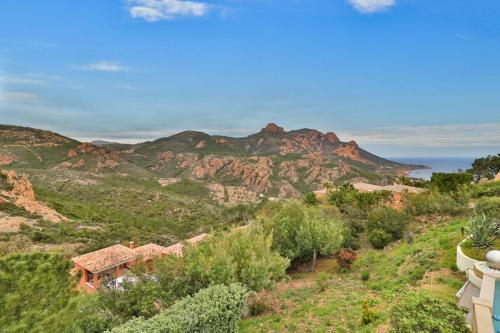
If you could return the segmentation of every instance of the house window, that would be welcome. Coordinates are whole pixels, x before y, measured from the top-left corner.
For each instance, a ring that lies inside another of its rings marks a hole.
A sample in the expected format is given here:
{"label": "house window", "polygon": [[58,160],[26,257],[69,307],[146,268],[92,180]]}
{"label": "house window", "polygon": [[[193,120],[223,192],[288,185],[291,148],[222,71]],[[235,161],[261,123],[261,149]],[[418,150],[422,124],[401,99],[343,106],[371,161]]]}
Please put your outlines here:
{"label": "house window", "polygon": [[92,272],[88,271],[87,272],[87,284],[93,287],[94,285],[94,274]]}

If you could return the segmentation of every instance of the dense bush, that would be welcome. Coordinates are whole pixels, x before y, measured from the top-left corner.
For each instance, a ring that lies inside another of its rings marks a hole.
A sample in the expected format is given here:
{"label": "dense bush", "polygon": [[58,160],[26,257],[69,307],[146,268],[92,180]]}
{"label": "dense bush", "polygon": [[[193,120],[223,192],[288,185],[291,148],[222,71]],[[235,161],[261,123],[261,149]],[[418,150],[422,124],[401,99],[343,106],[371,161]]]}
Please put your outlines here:
{"label": "dense bush", "polygon": [[465,325],[465,318],[463,312],[457,308],[454,303],[448,303],[429,295],[422,293],[408,293],[403,297],[402,301],[392,307],[390,317],[391,315],[392,332],[397,333],[412,333],[416,332],[423,333],[465,333],[469,331]]}
{"label": "dense bush", "polygon": [[342,228],[340,223],[327,215],[321,208],[305,207],[295,202],[291,202],[278,209],[272,218],[263,222],[268,233],[273,235],[273,248],[281,254],[294,262],[313,259],[313,269],[315,260],[317,255],[329,255],[334,253],[339,249],[342,242]]}
{"label": "dense bush", "polygon": [[476,184],[474,188],[474,193],[476,197],[500,197],[500,182],[496,181],[494,182],[489,182]]}
{"label": "dense bush", "polygon": [[337,252],[335,256],[339,265],[341,269],[345,271],[350,270],[353,263],[357,258],[357,254],[353,250],[347,249],[342,248]]}
{"label": "dense bush", "polygon": [[363,193],[365,192],[359,192],[352,184],[348,183],[343,185],[335,191],[331,192],[329,197],[329,201],[340,209],[345,214],[364,218],[370,209],[379,204],[390,199],[391,193],[387,191],[371,192]]}
{"label": "dense bush", "polygon": [[482,198],[478,200],[476,207],[476,212],[480,214],[485,214],[486,216],[500,220],[500,197],[497,197],[493,198]]}
{"label": "dense bush", "polygon": [[396,240],[401,239],[406,228],[410,221],[410,217],[406,213],[398,211],[392,208],[388,207],[378,207],[369,214],[367,227],[369,231],[378,230],[382,230],[391,236],[392,240]]}
{"label": "dense bush", "polygon": [[250,290],[255,291],[273,287],[275,283],[286,277],[286,269],[289,264],[289,260],[282,257],[276,252],[271,249],[272,243],[272,235],[267,236],[258,228],[247,230],[239,230],[228,233],[217,234],[200,244],[185,248],[183,257],[174,257],[170,256],[162,258],[155,266],[157,275],[162,285],[168,286],[169,290],[162,295],[166,295],[170,292],[174,294],[173,298],[188,295],[211,285],[220,284],[240,283]]}
{"label": "dense bush", "polygon": [[463,214],[467,209],[466,203],[456,201],[448,195],[434,192],[426,192],[418,194],[412,194],[408,195],[405,203],[406,211],[412,215],[416,216],[429,214],[452,215],[456,215]]}
{"label": "dense bush", "polygon": [[198,332],[225,333],[237,332],[238,328],[238,323],[243,313],[244,304],[248,294],[247,290],[239,284],[232,284],[228,286],[217,285],[201,290],[193,296],[188,296],[178,301],[172,306],[159,314],[147,320],[142,318],[134,319],[121,326],[112,329],[111,332],[116,333],[141,333],[145,332],[154,333],[194,333]]}
{"label": "dense bush", "polygon": [[431,180],[431,186],[436,188],[442,193],[450,193],[458,191],[461,186],[468,185],[472,183],[473,177],[468,173],[433,173]]}
{"label": "dense bush", "polygon": [[391,242],[392,238],[390,234],[389,234],[385,231],[381,229],[374,229],[369,233],[368,238],[369,241],[372,246],[377,249],[382,249]]}
{"label": "dense bush", "polygon": [[62,256],[42,253],[31,253],[27,254],[13,254],[0,259],[0,332],[60,332],[69,331],[72,323],[71,313],[76,313],[73,291],[74,282],[69,273],[71,263]]}

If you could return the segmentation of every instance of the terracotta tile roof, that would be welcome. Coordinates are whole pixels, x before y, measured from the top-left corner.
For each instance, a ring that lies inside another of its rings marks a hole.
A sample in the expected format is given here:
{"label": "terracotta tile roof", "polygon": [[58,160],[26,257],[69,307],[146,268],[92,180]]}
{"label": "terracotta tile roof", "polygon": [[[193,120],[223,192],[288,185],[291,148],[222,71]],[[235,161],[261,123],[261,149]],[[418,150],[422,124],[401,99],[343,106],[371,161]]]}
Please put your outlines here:
{"label": "terracotta tile roof", "polygon": [[187,242],[191,244],[196,244],[200,242],[206,238],[207,236],[208,238],[208,234],[204,233],[189,239],[185,242]]}
{"label": "terracotta tile roof", "polygon": [[79,256],[72,258],[72,261],[78,265],[94,273],[100,272],[119,265],[128,262],[137,258],[137,253],[128,247],[118,244]]}
{"label": "terracotta tile roof", "polygon": [[152,243],[150,243],[133,249],[139,257],[140,257],[144,260],[149,260],[155,257],[163,255],[169,254],[168,248]]}
{"label": "terracotta tile roof", "polygon": [[181,256],[183,251],[183,244],[180,242],[166,248],[167,250],[167,254]]}
{"label": "terracotta tile roof", "polygon": [[[180,242],[166,248],[167,252],[167,254],[181,256],[183,252],[183,248],[184,246],[182,242]],[[199,235],[194,237],[187,240],[185,242],[193,245],[198,243],[205,239],[209,235],[207,234],[201,234]]]}

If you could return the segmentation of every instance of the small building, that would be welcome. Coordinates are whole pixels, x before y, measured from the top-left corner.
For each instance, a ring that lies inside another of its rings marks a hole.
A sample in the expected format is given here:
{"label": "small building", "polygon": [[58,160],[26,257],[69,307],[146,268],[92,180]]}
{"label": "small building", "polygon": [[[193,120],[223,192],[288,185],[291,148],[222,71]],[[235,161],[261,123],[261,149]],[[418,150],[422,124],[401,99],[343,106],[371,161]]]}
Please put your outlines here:
{"label": "small building", "polygon": [[133,248],[133,242],[130,247],[128,247],[118,244],[79,256],[72,258],[74,264],[73,275],[81,271],[81,277],[78,285],[88,292],[95,292],[102,281],[110,281],[123,275],[128,268],[135,263],[138,256],[137,252]]}
{"label": "small building", "polygon": [[[126,275],[131,267],[139,263],[144,263],[151,273],[154,269],[152,259],[166,255],[173,255],[182,256],[184,243],[180,242],[168,247],[164,247],[153,243],[151,243],[135,248],[134,242],[130,242],[128,247],[118,244],[72,258],[74,265],[71,274],[76,276],[80,271],[81,275],[78,285],[84,290],[91,293],[97,291],[98,287],[103,284],[106,285]],[[197,244],[206,238],[209,234],[201,234],[185,241],[188,244]]]}

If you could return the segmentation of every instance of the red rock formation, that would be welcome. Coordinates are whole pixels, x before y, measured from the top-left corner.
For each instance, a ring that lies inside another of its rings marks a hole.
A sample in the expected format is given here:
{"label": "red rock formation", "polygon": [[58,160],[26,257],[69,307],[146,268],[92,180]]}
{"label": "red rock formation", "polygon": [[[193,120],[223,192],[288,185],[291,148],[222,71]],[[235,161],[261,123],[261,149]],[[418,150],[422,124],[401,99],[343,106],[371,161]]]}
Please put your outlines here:
{"label": "red rock formation", "polygon": [[0,154],[0,165],[8,165],[12,163],[16,160],[14,156],[10,154]]}
{"label": "red rock formation", "polygon": [[285,132],[283,128],[281,127],[280,127],[274,123],[269,123],[267,126],[262,129],[261,130],[262,133],[275,134],[284,134]]}
{"label": "red rock formation", "polygon": [[336,148],[334,152],[338,155],[347,158],[365,163],[371,163],[360,156],[359,148],[358,144],[354,141],[351,141],[347,143],[343,143],[338,147]]}
{"label": "red rock formation", "polygon": [[13,171],[2,171],[2,175],[6,178],[7,183],[13,188],[9,191],[2,191],[1,196],[3,201],[9,201],[18,207],[21,207],[28,212],[42,217],[44,219],[55,223],[64,221],[68,221],[68,219],[53,209],[38,201],[36,199],[32,184],[26,175],[19,176]]}
{"label": "red rock formation", "polygon": [[206,144],[207,143],[203,140],[200,141],[196,144],[195,149],[202,149]]}

